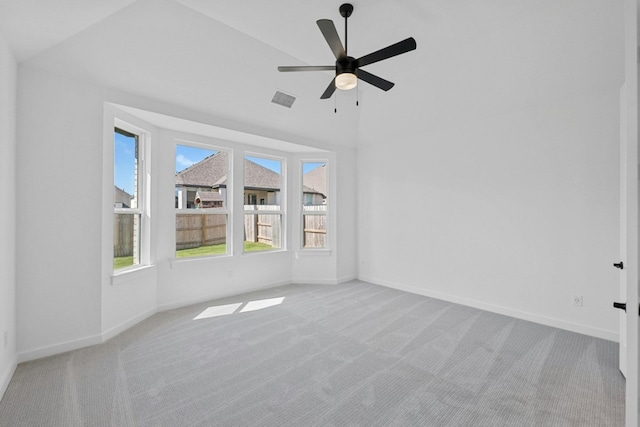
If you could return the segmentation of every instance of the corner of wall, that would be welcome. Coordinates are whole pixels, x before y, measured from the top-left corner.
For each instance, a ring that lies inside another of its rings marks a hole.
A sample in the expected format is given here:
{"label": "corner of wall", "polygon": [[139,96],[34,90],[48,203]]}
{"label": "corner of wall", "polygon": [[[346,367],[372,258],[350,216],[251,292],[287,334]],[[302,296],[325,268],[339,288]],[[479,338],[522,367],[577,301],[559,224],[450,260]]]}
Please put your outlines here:
{"label": "corner of wall", "polygon": [[0,264],[0,398],[1,400],[17,367],[16,357],[16,231],[16,156],[17,142],[16,138],[17,80],[17,63],[7,42],[0,34],[0,140],[4,141],[0,146],[0,181],[11,185],[4,187],[3,196],[7,204],[0,213],[0,250],[3,254]]}

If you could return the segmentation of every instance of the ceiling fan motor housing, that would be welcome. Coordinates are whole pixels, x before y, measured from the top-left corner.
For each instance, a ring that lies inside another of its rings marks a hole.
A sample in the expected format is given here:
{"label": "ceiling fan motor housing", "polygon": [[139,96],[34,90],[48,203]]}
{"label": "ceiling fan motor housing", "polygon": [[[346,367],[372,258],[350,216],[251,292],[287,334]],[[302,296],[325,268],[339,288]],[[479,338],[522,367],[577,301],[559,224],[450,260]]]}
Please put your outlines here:
{"label": "ceiling fan motor housing", "polygon": [[356,62],[355,58],[348,56],[341,58],[336,61],[336,75],[347,73],[355,74],[357,66],[356,67]]}

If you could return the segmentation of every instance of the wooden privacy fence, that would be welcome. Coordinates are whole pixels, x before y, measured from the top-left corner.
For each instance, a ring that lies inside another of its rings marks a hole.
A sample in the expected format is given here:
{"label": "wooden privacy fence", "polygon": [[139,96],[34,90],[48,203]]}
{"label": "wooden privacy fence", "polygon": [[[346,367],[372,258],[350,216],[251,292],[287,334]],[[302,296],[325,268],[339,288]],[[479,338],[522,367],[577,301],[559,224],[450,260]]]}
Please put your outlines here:
{"label": "wooden privacy fence", "polygon": [[133,255],[134,237],[134,227],[136,215],[124,214],[114,214],[114,257],[125,257]]}
{"label": "wooden privacy fence", "polygon": [[[303,247],[308,248],[323,248],[327,246],[326,237],[326,205],[307,205],[303,207]],[[315,214],[305,214],[308,212],[313,212]],[[317,214],[314,212],[321,212],[321,214]]]}
{"label": "wooden privacy fence", "polygon": [[192,248],[226,243],[226,214],[176,214],[176,250]]}
{"label": "wooden privacy fence", "polygon": [[[226,243],[226,214],[188,213],[190,214],[176,214],[176,250],[192,248]],[[263,205],[245,205],[245,211],[261,211],[254,214],[244,214],[244,241],[265,243],[275,248],[282,248],[282,236],[281,217],[279,206]],[[303,241],[304,247],[311,248],[319,248],[326,247],[326,205],[303,206]],[[116,214],[114,218],[114,257],[132,256],[134,243],[135,215]],[[304,214],[307,212],[324,212],[319,214]]]}
{"label": "wooden privacy fence", "polygon": [[267,213],[245,214],[244,218],[244,240],[251,242],[258,242],[270,245],[274,248],[281,248],[281,236],[282,238],[280,207],[271,205],[244,205],[245,211],[253,210],[258,211],[275,211],[278,213]]}

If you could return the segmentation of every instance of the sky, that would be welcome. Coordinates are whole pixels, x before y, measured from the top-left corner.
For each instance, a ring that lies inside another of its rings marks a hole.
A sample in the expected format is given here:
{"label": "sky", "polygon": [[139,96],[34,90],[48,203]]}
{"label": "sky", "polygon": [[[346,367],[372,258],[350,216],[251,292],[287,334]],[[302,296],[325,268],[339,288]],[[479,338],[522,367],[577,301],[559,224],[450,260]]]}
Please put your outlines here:
{"label": "sky", "polygon": [[135,138],[126,136],[114,131],[114,184],[133,196],[134,186],[135,160]]}
{"label": "sky", "polygon": [[[133,194],[134,183],[135,159],[135,139],[116,132],[114,139],[114,181],[115,185],[130,194]],[[218,151],[182,145],[176,145],[176,149],[175,172],[177,173],[187,168],[216,153]],[[250,156],[246,156],[246,158],[278,173],[281,173],[281,162],[276,160]],[[307,173],[324,163],[304,163],[303,168],[303,173]]]}
{"label": "sky", "polygon": [[175,172],[177,173],[210,156],[218,152],[214,150],[208,150],[200,148],[182,145],[176,145],[176,151]]}

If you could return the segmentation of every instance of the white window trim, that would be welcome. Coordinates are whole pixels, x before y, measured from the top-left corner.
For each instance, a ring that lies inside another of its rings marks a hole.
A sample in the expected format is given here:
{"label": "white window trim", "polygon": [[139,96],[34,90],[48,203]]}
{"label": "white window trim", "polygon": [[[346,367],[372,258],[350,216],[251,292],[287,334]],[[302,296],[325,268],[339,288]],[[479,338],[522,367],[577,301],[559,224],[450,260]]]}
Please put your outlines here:
{"label": "white window trim", "polygon": [[[114,128],[118,128],[137,136],[138,140],[139,169],[138,174],[138,206],[134,208],[111,208],[111,230],[113,230],[113,219],[115,214],[123,214],[140,215],[141,224],[140,235],[140,259],[139,264],[116,270],[113,269],[113,234],[109,242],[111,249],[111,271],[112,283],[125,281],[115,278],[147,268],[152,267],[151,256],[151,209],[150,196],[151,188],[150,149],[151,131],[135,125],[118,117],[113,117],[110,129],[111,171],[116,163],[113,154],[113,138]],[[112,174],[110,188],[115,184]],[[114,197],[110,197],[112,207]]]}
{"label": "white window trim", "polygon": [[232,229],[231,221],[233,220],[233,201],[233,197],[231,189],[233,188],[232,169],[234,150],[232,149],[212,144],[204,143],[182,138],[174,138],[174,154],[178,145],[185,146],[220,152],[225,152],[227,155],[227,193],[226,207],[220,208],[186,209],[174,208],[174,219],[177,214],[192,215],[226,215],[226,252],[222,254],[204,255],[180,258],[176,257],[175,229],[173,233],[174,239],[174,245],[173,257],[171,260],[171,266],[177,263],[187,262],[197,260],[204,260],[218,258],[222,258],[232,256],[233,252]]}
{"label": "white window trim", "polygon": [[[287,243],[287,205],[288,207],[287,198],[287,158],[282,156],[274,155],[259,151],[245,151],[241,153],[242,155],[242,162],[243,166],[246,157],[262,158],[268,160],[280,161],[281,170],[281,181],[279,210],[262,211],[271,214],[280,216],[281,232],[281,247],[269,250],[253,251],[248,252],[244,250],[244,242],[241,248],[241,255],[253,256],[261,254],[285,252],[288,250]],[[242,199],[243,212],[242,217],[242,224],[243,228],[245,215],[254,215],[261,211],[254,210],[248,210],[244,209],[244,196]],[[243,196],[245,187],[244,178],[244,167],[242,170],[242,192]]]}
{"label": "white window trim", "polygon": [[[331,193],[329,185],[330,181],[331,165],[330,159],[322,158],[307,158],[300,159],[298,168],[300,176],[299,183],[300,202],[298,207],[299,211],[299,219],[300,223],[299,228],[300,236],[296,252],[296,256],[315,255],[331,255],[331,241],[330,236],[331,218],[330,214],[332,201],[331,194],[326,194],[327,198],[326,207],[326,211],[304,211],[303,205],[304,201],[304,173],[303,168],[305,163],[324,163],[327,169],[326,180],[327,193]],[[326,232],[325,236],[326,242],[326,246],[321,248],[304,247],[304,215],[325,215]]]}

